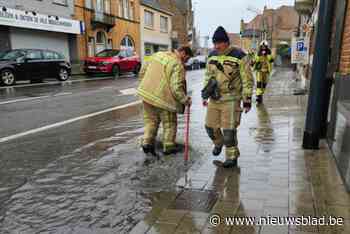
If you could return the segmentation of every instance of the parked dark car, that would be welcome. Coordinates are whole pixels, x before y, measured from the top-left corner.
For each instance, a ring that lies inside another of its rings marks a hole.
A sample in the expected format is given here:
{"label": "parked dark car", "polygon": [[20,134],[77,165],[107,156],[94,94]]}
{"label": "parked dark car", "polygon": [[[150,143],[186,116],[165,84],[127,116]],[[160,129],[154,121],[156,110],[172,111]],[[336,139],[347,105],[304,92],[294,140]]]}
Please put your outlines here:
{"label": "parked dark car", "polygon": [[93,57],[86,58],[84,65],[84,72],[88,75],[99,73],[111,74],[115,77],[118,77],[122,73],[129,72],[133,72],[134,74],[138,74],[140,70],[141,66],[141,62],[139,56],[131,50],[127,49],[123,50],[108,49],[100,52]]}
{"label": "parked dark car", "polygon": [[65,81],[69,79],[71,74],[71,64],[66,61],[65,57],[61,54],[57,52],[49,50],[29,49],[14,49],[6,52],[0,55],[0,83],[7,86],[14,85],[16,81],[23,80],[29,80],[32,82],[42,82],[44,78],[52,78],[54,77],[61,81]]}

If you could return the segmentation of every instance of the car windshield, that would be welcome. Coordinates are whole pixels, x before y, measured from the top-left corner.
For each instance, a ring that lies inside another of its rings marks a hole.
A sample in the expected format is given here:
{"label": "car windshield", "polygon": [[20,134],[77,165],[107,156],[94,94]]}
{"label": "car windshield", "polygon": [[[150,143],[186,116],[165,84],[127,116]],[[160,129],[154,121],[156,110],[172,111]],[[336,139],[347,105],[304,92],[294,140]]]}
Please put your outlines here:
{"label": "car windshield", "polygon": [[16,51],[11,51],[4,53],[0,55],[0,60],[16,60],[18,58],[25,56],[25,53],[24,52],[19,50],[14,50]]}
{"label": "car windshield", "polygon": [[112,57],[116,56],[121,52],[118,50],[105,50],[101,52],[100,52],[95,56],[97,57]]}

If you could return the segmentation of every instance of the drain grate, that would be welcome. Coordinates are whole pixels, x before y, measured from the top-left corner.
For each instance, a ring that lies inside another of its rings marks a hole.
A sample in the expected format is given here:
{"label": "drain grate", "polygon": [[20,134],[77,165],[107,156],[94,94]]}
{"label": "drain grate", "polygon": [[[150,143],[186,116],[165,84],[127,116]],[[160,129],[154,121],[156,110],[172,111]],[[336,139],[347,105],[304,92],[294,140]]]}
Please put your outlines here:
{"label": "drain grate", "polygon": [[212,191],[200,191],[188,190],[184,190],[175,200],[170,206],[169,208],[171,209],[180,210],[188,210],[202,212],[210,212],[213,207],[218,199],[218,194]]}

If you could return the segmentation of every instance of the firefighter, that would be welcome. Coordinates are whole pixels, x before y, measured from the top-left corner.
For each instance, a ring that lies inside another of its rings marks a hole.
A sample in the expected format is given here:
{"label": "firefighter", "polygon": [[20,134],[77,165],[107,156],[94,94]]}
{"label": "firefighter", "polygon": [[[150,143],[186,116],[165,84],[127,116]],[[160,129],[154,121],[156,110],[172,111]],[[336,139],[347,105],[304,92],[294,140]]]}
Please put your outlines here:
{"label": "firefighter", "polygon": [[262,41],[260,45],[259,50],[254,62],[254,67],[256,71],[257,86],[256,93],[256,98],[257,104],[259,104],[263,103],[263,96],[268,83],[268,80],[272,70],[272,65],[274,61],[274,60],[271,54],[271,50],[269,49],[268,44],[266,41]]}
{"label": "firefighter", "polygon": [[226,159],[221,166],[227,168],[231,168],[237,166],[237,160],[240,155],[237,138],[237,129],[240,124],[242,110],[241,103],[243,100],[243,108],[247,114],[251,108],[251,100],[254,83],[249,61],[249,57],[240,49],[235,47],[230,46],[229,38],[224,28],[220,26],[215,32],[212,39],[215,49],[209,56],[208,61],[204,86],[202,93],[203,103],[207,108],[206,123],[205,127],[208,135],[214,143],[213,156],[219,156],[224,145],[226,149]]}
{"label": "firefighter", "polygon": [[154,54],[150,57],[148,62],[144,64],[139,74],[140,82],[137,93],[143,102],[143,108],[145,129],[142,146],[143,150],[146,154],[150,153],[156,156],[155,149],[155,141],[160,123],[162,122],[163,132],[163,153],[166,155],[177,153],[178,149],[175,142],[177,130],[177,113],[184,113],[185,105],[191,105],[191,98],[187,95],[184,65],[193,54],[191,48],[187,47],[182,47],[172,52],[159,52]]}

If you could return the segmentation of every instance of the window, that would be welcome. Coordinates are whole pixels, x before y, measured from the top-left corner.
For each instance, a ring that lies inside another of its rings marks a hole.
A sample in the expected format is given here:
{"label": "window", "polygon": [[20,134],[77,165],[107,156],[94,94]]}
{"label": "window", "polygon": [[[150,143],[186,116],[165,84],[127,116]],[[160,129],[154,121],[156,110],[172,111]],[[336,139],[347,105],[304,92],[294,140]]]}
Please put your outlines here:
{"label": "window", "polygon": [[145,26],[151,28],[153,28],[154,22],[154,14],[152,12],[145,10],[144,14],[144,18]]}
{"label": "window", "polygon": [[48,51],[44,51],[43,54],[44,59],[50,60],[57,59],[54,53],[55,52]]}
{"label": "window", "polygon": [[134,15],[135,7],[133,2],[130,3],[129,12],[129,19],[134,19]]}
{"label": "window", "polygon": [[55,57],[55,59],[65,59],[64,55],[56,52],[53,52]]}
{"label": "window", "polygon": [[106,38],[104,32],[99,31],[98,33],[97,31],[96,38],[96,43],[99,44],[105,44],[106,42]]}
{"label": "window", "polygon": [[130,0],[119,0],[119,16],[128,19],[133,19],[134,17],[134,3],[129,1]]}
{"label": "window", "polygon": [[31,60],[41,60],[42,58],[42,56],[41,51],[32,50],[34,51],[29,51],[27,54],[26,58],[30,59]]}
{"label": "window", "polygon": [[89,9],[92,9],[93,3],[92,5],[92,0],[85,0],[85,7]]}
{"label": "window", "polygon": [[126,50],[127,57],[132,57],[133,55],[133,51],[131,49],[127,49],[129,50]]}
{"label": "window", "polygon": [[95,9],[97,12],[103,12],[104,4],[103,5],[104,1],[102,0],[96,0],[96,4]]}
{"label": "window", "polygon": [[104,12],[108,14],[112,13],[111,12],[111,4],[110,0],[104,0]]}
{"label": "window", "polygon": [[168,18],[163,16],[160,16],[160,26],[161,32],[165,32],[166,34],[168,31]]}
{"label": "window", "polygon": [[134,47],[134,43],[132,39],[128,36],[127,36],[123,38],[121,42],[121,48],[126,49],[133,49]]}
{"label": "window", "polygon": [[126,58],[127,56],[127,54],[125,50],[122,50],[119,55],[120,56],[123,58]]}
{"label": "window", "polygon": [[111,4],[110,0],[96,0],[96,4],[95,9],[97,12],[103,12],[109,14],[111,13]]}

